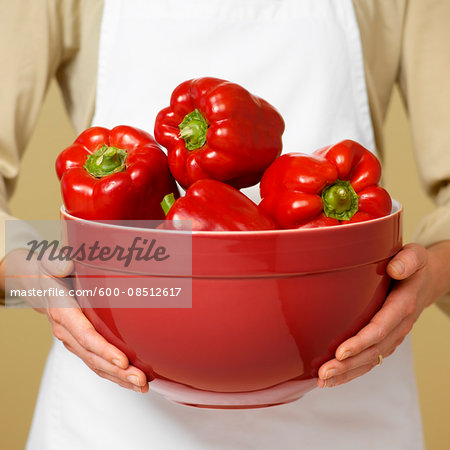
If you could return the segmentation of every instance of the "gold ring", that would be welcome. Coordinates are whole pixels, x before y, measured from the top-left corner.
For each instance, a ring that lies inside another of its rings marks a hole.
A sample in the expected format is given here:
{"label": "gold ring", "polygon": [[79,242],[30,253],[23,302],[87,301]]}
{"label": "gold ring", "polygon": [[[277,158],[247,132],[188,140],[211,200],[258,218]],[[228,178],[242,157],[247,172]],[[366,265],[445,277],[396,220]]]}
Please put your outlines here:
{"label": "gold ring", "polygon": [[381,354],[379,354],[378,357],[378,362],[377,364],[378,366],[382,364],[383,360],[383,358]]}

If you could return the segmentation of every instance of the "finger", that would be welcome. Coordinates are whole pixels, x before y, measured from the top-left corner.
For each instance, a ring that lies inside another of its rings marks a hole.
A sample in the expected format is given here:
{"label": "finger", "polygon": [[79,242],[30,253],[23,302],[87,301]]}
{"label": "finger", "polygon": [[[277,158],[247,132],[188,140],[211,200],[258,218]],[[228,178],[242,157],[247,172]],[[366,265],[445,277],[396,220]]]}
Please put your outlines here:
{"label": "finger", "polygon": [[409,295],[409,290],[395,290],[389,294],[383,306],[374,316],[366,326],[361,329],[358,333],[341,344],[337,349],[335,355],[338,360],[342,360],[355,355],[372,346],[378,344],[382,341],[406,318],[414,315],[416,308],[416,303],[413,296]]}
{"label": "finger", "polygon": [[79,305],[74,296],[70,295],[70,289],[72,289],[69,279],[61,278],[56,278],[52,276],[45,276],[40,278],[40,289],[45,290],[50,293],[42,298],[42,303],[46,305],[47,309],[55,308],[56,309],[79,309]]}
{"label": "finger", "polygon": [[79,307],[77,308],[50,308],[48,311],[51,320],[62,326],[72,335],[79,345],[86,350],[99,356],[120,368],[125,369],[129,366],[129,361],[125,354],[116,347],[108,342],[105,338],[98,333],[83,313]]}
{"label": "finger", "polygon": [[347,372],[353,371],[359,367],[364,367],[369,366],[374,367],[380,363],[379,357],[385,358],[394,352],[398,345],[402,343],[406,335],[411,331],[414,321],[410,318],[405,318],[384,341],[379,344],[371,346],[355,356],[342,360],[334,359],[323,364],[318,371],[318,376],[323,380],[339,377]]}
{"label": "finger", "polygon": [[137,386],[133,384],[129,383],[123,383],[122,380],[110,375],[109,373],[98,370],[99,371],[95,371],[99,376],[115,383],[119,385],[124,388],[131,389],[136,392],[141,393],[146,393],[149,391],[149,387],[148,383],[145,383],[145,384],[141,386]]}
{"label": "finger", "polygon": [[143,388],[147,385],[147,379],[145,374],[137,368],[130,366],[125,370],[120,368],[115,365],[110,363],[97,355],[84,349],[68,332],[62,325],[55,324],[54,329],[54,333],[57,338],[62,341],[65,347],[85,362],[89,368],[100,376],[128,388],[135,390],[139,392],[143,392]]}
{"label": "finger", "polygon": [[59,260],[61,259],[50,259],[50,248],[44,254],[41,260],[41,265],[44,271],[51,275],[55,277],[66,277],[72,273],[74,268],[73,263],[70,259]]}
{"label": "finger", "polygon": [[407,278],[425,266],[427,262],[427,252],[425,248],[417,244],[407,244],[403,249],[394,256],[388,264],[386,270],[390,277],[397,280],[401,280]]}
{"label": "finger", "polygon": [[327,380],[339,377],[360,367],[370,366],[371,369],[379,363],[379,355],[382,355],[382,352],[376,345],[355,356],[347,359],[343,361],[341,361],[334,359],[324,364],[319,370],[318,375],[320,379]]}
{"label": "finger", "polygon": [[58,268],[56,262],[58,261],[48,261],[44,259],[40,262],[38,267],[40,284],[42,289],[47,289],[52,292],[57,292],[59,295],[51,295],[44,297],[48,308],[73,308],[78,306],[78,303],[73,296],[69,295],[70,289],[73,289],[71,278],[67,276],[72,272],[72,262],[59,261],[63,265]]}
{"label": "finger", "polygon": [[318,382],[319,387],[333,387],[342,384],[346,383],[369,372],[373,367],[372,365],[361,366],[356,368],[336,377],[332,377],[326,380],[319,380],[321,381],[320,385]]}

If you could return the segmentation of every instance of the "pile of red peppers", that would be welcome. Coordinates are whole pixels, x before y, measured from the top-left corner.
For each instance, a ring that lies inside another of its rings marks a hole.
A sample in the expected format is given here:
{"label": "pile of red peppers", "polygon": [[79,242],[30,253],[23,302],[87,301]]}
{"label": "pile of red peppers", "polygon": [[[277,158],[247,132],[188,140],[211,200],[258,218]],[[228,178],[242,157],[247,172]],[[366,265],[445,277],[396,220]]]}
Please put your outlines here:
{"label": "pile of red peppers", "polygon": [[[128,126],[118,126],[110,130],[96,126],[85,131],[57,157],[56,166],[65,207],[69,214],[89,220],[152,220],[165,219],[173,224],[188,219],[194,231],[248,231],[336,226],[369,220],[388,215],[391,211],[392,201],[386,190],[379,186],[381,167],[376,156],[356,142],[347,140],[316,151],[311,155],[289,152],[281,156],[284,120],[274,107],[237,84],[214,78],[206,77],[182,82],[172,93],[170,105],[157,115],[154,131],[155,139],[145,131]],[[260,183],[261,201],[258,206],[238,190]],[[176,182],[187,192],[180,198]],[[161,147],[167,149],[167,157]]]}

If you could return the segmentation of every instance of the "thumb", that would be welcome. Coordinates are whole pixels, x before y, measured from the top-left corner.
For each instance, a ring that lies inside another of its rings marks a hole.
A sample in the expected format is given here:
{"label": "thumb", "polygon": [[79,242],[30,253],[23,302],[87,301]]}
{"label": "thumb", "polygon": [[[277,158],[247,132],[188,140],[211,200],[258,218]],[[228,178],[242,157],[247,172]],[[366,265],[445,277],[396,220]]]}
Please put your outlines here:
{"label": "thumb", "polygon": [[72,273],[74,268],[73,263],[70,259],[50,259],[47,251],[41,261],[42,267],[44,271],[51,275],[55,277],[66,277]]}
{"label": "thumb", "polygon": [[391,259],[387,266],[386,271],[391,278],[398,280],[402,280],[408,278],[426,265],[427,261],[427,252],[425,248],[417,244],[407,244]]}

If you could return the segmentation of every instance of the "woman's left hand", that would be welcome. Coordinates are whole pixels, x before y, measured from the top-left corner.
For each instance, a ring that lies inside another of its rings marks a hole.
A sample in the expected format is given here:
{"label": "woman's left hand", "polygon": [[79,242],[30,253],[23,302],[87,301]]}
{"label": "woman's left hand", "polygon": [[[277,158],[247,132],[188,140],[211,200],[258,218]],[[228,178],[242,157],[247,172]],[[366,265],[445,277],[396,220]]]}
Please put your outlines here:
{"label": "woman's left hand", "polygon": [[417,244],[408,244],[390,261],[386,269],[389,276],[395,280],[393,286],[382,307],[366,326],[354,336],[343,342],[337,349],[335,353],[335,358],[323,364],[318,371],[319,378],[317,383],[319,387],[330,387],[343,384],[364,374],[381,363],[382,359],[390,355],[404,339],[423,310],[450,289],[448,262],[450,258],[450,241],[442,241],[427,249]]}

